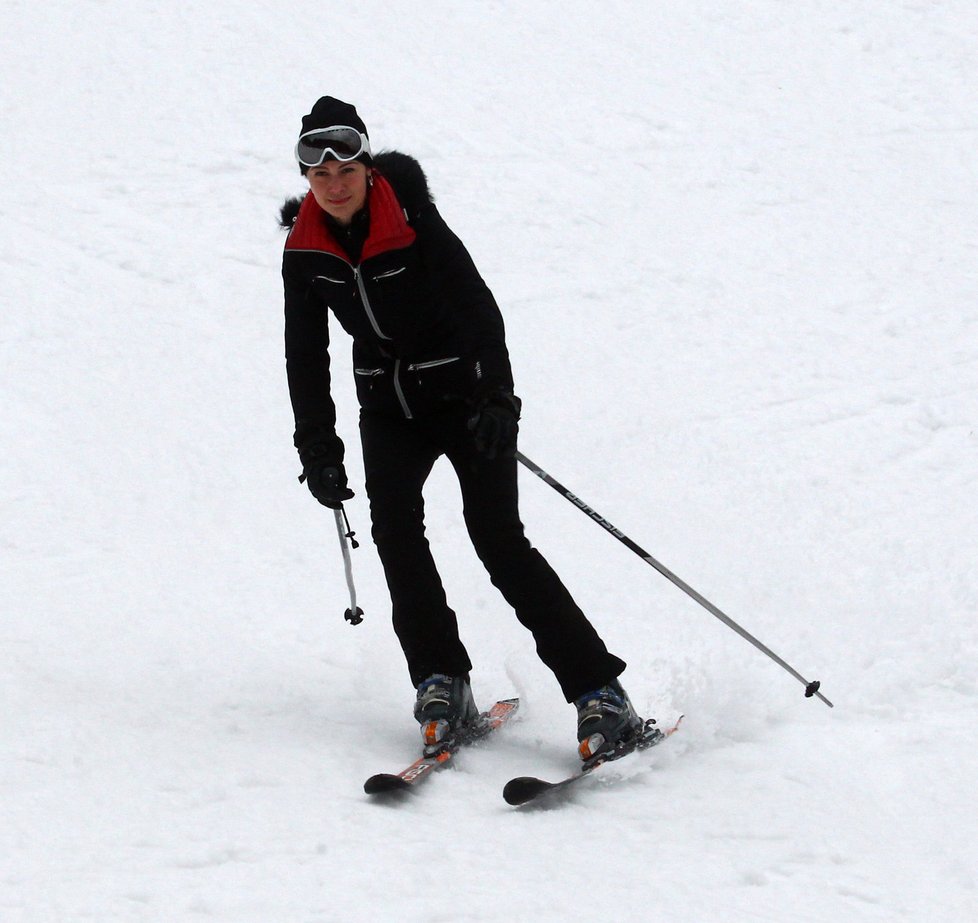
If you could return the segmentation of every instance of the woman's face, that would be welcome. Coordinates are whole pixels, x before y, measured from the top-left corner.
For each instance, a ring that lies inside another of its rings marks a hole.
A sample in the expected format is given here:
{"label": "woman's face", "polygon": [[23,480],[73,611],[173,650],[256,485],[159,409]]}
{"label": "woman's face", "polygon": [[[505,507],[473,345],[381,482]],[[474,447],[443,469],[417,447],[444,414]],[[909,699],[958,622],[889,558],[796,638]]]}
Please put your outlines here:
{"label": "woman's face", "polygon": [[311,191],[318,205],[329,215],[343,225],[349,224],[353,217],[365,204],[367,195],[369,170],[365,165],[357,161],[343,162],[328,160],[319,166],[310,168],[307,173],[307,177]]}

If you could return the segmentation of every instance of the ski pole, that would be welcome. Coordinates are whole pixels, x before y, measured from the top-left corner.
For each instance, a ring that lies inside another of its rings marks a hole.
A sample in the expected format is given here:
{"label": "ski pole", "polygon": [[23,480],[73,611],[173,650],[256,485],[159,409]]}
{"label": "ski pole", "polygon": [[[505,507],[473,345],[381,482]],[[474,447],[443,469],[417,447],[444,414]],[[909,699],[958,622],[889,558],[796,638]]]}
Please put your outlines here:
{"label": "ski pole", "polygon": [[350,551],[350,546],[356,549],[360,545],[355,539],[355,533],[351,530],[349,521],[341,504],[340,507],[334,510],[336,525],[344,563],[347,584],[350,594],[351,604],[344,614],[344,618],[352,625],[359,625],[363,620],[363,611],[357,605],[355,584],[354,584]]}
{"label": "ski pole", "polygon": [[515,457],[535,475],[548,484],[647,563],[693,599],[709,612],[766,655],[805,686],[805,696],[818,698],[830,707],[834,707],[832,702],[819,692],[820,681],[809,682],[791,666],[694,589],[677,576],[565,487],[542,468],[531,461],[518,450]]}

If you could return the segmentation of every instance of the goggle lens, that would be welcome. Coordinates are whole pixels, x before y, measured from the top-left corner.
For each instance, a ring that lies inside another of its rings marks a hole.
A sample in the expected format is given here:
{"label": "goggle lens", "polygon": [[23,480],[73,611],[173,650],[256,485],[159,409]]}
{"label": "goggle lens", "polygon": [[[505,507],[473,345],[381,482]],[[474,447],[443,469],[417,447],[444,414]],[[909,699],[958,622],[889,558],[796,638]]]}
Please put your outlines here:
{"label": "goggle lens", "polygon": [[365,152],[370,155],[369,143],[366,137],[353,128],[344,126],[336,126],[309,132],[300,137],[296,147],[296,157],[300,164],[309,167],[320,166],[330,153],[336,160],[343,162],[353,160]]}

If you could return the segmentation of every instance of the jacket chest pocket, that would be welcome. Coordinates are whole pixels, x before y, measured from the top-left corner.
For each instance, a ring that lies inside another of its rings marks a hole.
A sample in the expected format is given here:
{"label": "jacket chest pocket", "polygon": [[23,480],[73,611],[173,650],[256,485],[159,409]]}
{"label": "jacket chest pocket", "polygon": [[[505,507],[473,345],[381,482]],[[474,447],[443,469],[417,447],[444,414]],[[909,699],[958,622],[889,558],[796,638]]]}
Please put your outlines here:
{"label": "jacket chest pocket", "polygon": [[403,332],[411,327],[422,311],[424,300],[422,292],[423,287],[415,260],[402,258],[360,270],[366,286],[368,300],[383,330]]}
{"label": "jacket chest pocket", "polygon": [[353,337],[367,336],[366,320],[361,306],[355,277],[345,278],[341,272],[336,271],[316,275],[312,281],[312,293],[326,307],[331,310],[344,330]]}
{"label": "jacket chest pocket", "polygon": [[328,306],[335,309],[337,305],[349,304],[353,297],[355,289],[354,280],[342,278],[339,273],[317,274],[312,279],[312,291]]}
{"label": "jacket chest pocket", "polygon": [[407,266],[405,265],[382,272],[371,277],[374,282],[380,282],[392,279],[402,274],[407,272]]}

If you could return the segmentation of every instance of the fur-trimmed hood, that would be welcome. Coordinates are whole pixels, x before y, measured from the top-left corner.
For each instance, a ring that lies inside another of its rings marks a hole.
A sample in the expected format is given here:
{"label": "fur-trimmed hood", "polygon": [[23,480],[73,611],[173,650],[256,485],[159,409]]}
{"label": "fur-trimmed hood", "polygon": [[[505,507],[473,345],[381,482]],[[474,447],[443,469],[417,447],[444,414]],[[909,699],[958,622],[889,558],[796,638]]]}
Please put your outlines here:
{"label": "fur-trimmed hood", "polygon": [[[419,213],[434,200],[428,186],[427,178],[418,161],[409,155],[396,151],[383,151],[373,156],[373,168],[387,179],[393,188],[398,200],[406,213],[409,223],[413,222]],[[304,197],[291,197],[281,206],[279,220],[283,229],[291,229],[299,213]]]}

